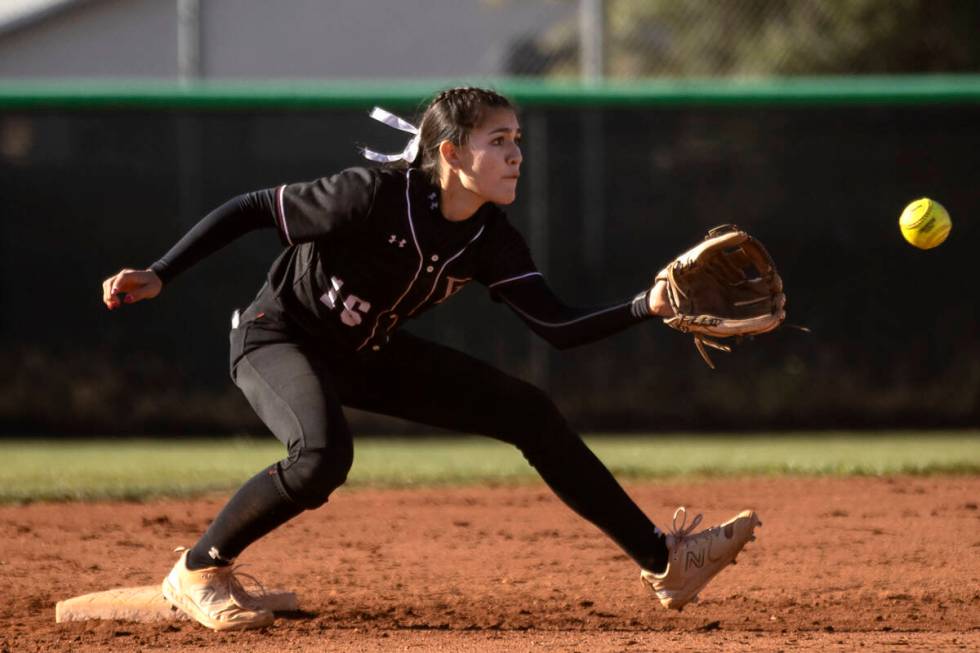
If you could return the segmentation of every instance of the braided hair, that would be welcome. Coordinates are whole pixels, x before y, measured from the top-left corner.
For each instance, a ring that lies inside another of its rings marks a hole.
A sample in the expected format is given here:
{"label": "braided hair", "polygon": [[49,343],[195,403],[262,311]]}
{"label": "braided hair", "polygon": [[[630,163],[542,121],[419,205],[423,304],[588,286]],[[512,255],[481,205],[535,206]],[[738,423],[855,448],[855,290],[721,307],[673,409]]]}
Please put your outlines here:
{"label": "braided hair", "polygon": [[439,176],[439,147],[442,142],[447,140],[457,146],[462,146],[467,143],[471,131],[480,125],[488,110],[501,108],[516,109],[510,100],[494,91],[475,87],[457,87],[441,91],[427,106],[423,113],[420,128],[420,141],[418,154],[408,167],[422,170],[433,184],[438,184]]}

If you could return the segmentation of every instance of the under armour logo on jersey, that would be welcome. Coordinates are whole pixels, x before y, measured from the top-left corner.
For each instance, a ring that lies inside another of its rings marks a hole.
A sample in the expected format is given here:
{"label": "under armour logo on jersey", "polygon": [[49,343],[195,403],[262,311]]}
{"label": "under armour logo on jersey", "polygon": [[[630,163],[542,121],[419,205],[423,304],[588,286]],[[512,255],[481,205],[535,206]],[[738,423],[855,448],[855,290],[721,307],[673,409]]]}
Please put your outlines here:
{"label": "under armour logo on jersey", "polygon": [[399,239],[395,234],[391,234],[388,240],[388,244],[397,244],[399,248],[404,248],[407,242],[407,239]]}
{"label": "under armour logo on jersey", "polygon": [[434,193],[430,193],[428,197],[430,201],[430,208],[434,210],[434,209],[438,208],[438,197],[436,192],[432,192]]}

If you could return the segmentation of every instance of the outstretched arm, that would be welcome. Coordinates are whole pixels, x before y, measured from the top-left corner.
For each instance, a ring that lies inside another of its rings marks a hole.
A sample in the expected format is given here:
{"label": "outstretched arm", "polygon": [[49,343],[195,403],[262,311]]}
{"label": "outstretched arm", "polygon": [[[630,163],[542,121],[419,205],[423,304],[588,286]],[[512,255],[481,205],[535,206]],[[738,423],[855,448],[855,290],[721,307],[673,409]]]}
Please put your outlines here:
{"label": "outstretched arm", "polygon": [[504,285],[495,291],[498,297],[503,301],[536,333],[558,349],[564,349],[593,342],[614,334],[654,316],[669,316],[672,312],[666,300],[666,287],[664,282],[659,282],[652,288],[639,294],[630,300],[605,306],[585,308],[567,306],[555,295],[541,276],[534,276],[517,283]]}
{"label": "outstretched arm", "polygon": [[186,269],[248,232],[258,229],[275,227],[274,191],[270,189],[244,194],[229,200],[207,215],[198,223],[160,259],[146,270],[125,269],[103,281],[103,301],[110,310],[117,308],[123,303],[132,303],[157,296],[164,285]]}
{"label": "outstretched arm", "polygon": [[198,223],[160,259],[150,267],[160,278],[163,283],[167,283],[179,274],[201,260],[247,233],[258,229],[275,227],[274,194],[272,188],[240,195],[226,202],[210,213]]}

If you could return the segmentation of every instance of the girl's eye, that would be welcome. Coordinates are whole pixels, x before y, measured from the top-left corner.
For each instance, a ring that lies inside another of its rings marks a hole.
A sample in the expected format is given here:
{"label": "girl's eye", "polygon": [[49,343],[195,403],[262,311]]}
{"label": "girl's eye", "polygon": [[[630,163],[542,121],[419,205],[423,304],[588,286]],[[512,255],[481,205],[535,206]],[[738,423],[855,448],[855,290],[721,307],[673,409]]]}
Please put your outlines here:
{"label": "girl's eye", "polygon": [[503,143],[503,138],[501,137],[497,137],[490,143],[493,145],[502,145]]}

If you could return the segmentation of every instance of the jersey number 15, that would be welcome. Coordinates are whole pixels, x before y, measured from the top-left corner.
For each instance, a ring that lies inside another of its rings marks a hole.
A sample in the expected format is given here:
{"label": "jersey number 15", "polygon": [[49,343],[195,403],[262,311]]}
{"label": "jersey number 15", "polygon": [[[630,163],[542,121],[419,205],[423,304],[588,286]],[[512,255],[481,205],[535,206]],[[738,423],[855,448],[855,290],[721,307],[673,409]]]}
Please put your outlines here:
{"label": "jersey number 15", "polygon": [[354,295],[341,296],[340,290],[343,285],[343,280],[331,276],[331,288],[320,297],[321,301],[331,309],[335,309],[339,304],[342,308],[340,318],[345,325],[353,327],[362,323],[362,315],[369,313],[372,304]]}

